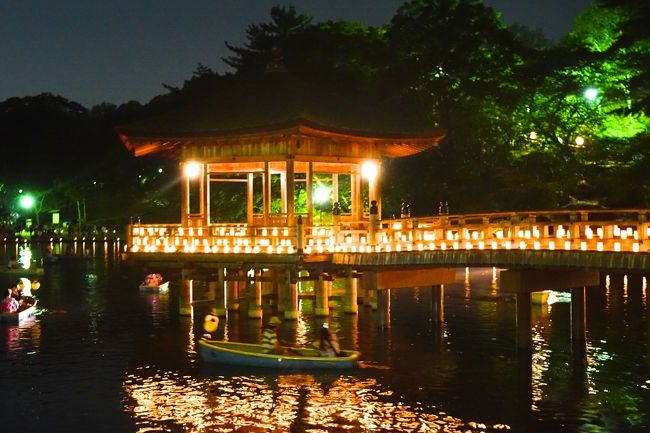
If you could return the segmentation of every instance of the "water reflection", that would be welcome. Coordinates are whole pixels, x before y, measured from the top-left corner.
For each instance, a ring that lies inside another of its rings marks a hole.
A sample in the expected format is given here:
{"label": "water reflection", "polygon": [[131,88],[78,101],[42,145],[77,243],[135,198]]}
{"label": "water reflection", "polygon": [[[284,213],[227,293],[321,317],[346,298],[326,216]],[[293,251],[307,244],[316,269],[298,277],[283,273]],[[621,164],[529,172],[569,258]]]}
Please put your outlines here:
{"label": "water reflection", "polygon": [[508,430],[510,426],[499,424],[490,426],[473,421],[465,421],[428,406],[417,404],[411,405],[397,402],[392,390],[379,383],[377,379],[335,375],[320,377],[311,374],[247,375],[220,376],[214,379],[197,379],[177,373],[153,371],[147,366],[124,378],[122,387],[125,397],[125,409],[132,413],[139,432],[156,431],[177,431],[179,427],[190,432],[217,431],[337,432],[342,431],[359,432],[366,431],[389,432],[435,431],[454,432]]}
{"label": "water reflection", "polygon": [[531,409],[535,411],[539,411],[539,403],[543,401],[545,397],[544,391],[546,386],[545,375],[549,369],[552,351],[550,345],[550,316],[552,305],[544,304],[533,310],[532,322],[532,372],[531,376],[532,400]]}
{"label": "water reflection", "polygon": [[11,356],[18,356],[22,354],[31,355],[40,352],[41,334],[41,328],[40,321],[36,320],[27,320],[17,325],[4,325],[0,326],[0,331],[2,346],[2,352],[6,352]]}

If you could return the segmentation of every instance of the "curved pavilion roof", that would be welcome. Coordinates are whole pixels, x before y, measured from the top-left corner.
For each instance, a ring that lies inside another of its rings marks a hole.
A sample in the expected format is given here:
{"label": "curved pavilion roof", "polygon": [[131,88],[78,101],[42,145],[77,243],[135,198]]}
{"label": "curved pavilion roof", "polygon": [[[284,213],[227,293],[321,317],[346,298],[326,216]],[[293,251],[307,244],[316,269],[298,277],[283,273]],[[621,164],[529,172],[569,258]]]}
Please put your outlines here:
{"label": "curved pavilion roof", "polygon": [[296,80],[284,73],[273,73],[257,77],[225,76],[211,77],[212,81],[196,89],[186,86],[172,103],[174,109],[133,124],[118,128],[122,142],[138,156],[165,151],[180,151],[182,158],[198,158],[212,160],[238,157],[270,159],[289,155],[326,158],[336,157],[350,159],[410,156],[434,146],[444,137],[444,133],[430,126],[425,118],[389,101],[379,101],[359,96],[347,96]]}

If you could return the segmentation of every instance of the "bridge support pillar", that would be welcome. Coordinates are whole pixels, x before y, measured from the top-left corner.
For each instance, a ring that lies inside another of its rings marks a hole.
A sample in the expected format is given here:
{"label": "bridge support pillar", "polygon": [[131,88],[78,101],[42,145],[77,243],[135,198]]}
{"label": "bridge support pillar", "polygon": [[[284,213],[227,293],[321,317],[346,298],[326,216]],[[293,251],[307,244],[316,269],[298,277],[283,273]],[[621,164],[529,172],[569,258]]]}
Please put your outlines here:
{"label": "bridge support pillar", "polygon": [[532,337],[531,292],[520,292],[516,294],[516,342],[518,350],[525,351],[530,351],[532,347]]}
{"label": "bridge support pillar", "polygon": [[315,305],[314,311],[316,316],[324,317],[329,315],[329,303],[328,288],[325,281],[323,281],[323,274],[319,272],[318,279],[314,281]]}
{"label": "bridge support pillar", "polygon": [[350,314],[358,314],[358,302],[357,298],[358,288],[358,284],[359,278],[356,278],[351,275],[345,279],[344,307],[344,312]]}
{"label": "bridge support pillar", "polygon": [[[226,307],[228,311],[239,311],[239,281],[227,280],[226,283]],[[226,271],[230,275],[238,275],[238,271],[231,269]]]}
{"label": "bridge support pillar", "polygon": [[285,271],[285,277],[281,283],[281,286],[284,286],[286,295],[285,302],[284,318],[290,320],[296,320],[298,317],[298,291],[297,282],[292,282],[290,271]]}
{"label": "bridge support pillar", "polygon": [[570,290],[571,294],[571,339],[574,349],[581,351],[586,350],[586,290],[585,286],[580,288],[573,288]]}
{"label": "bridge support pillar", "polygon": [[377,276],[376,272],[371,272],[367,271],[369,272],[364,272],[362,279],[362,284],[365,289],[364,304],[365,306],[369,307],[373,310],[377,310]]}
{"label": "bridge support pillar", "polygon": [[182,285],[181,287],[179,305],[179,314],[182,316],[191,316],[193,312],[192,302],[193,300],[193,281],[184,269],[181,274]]}
{"label": "bridge support pillar", "polygon": [[288,284],[282,282],[278,284],[277,299],[277,311],[279,315],[283,315],[287,308],[288,300],[290,292],[290,288]]}
{"label": "bridge support pillar", "polygon": [[218,316],[225,316],[227,311],[226,302],[227,297],[224,290],[224,268],[217,268],[217,280],[215,281],[213,280],[208,282],[209,295],[210,299],[214,301],[214,307]]}
{"label": "bridge support pillar", "polygon": [[441,324],[444,320],[444,285],[431,285],[432,309],[432,319],[433,323],[437,324]]}
{"label": "bridge support pillar", "polygon": [[328,298],[328,304],[330,311],[335,307],[335,304],[332,298],[333,294],[333,281],[327,280],[323,280],[323,285],[324,289],[327,294]]}
{"label": "bridge support pillar", "polygon": [[378,307],[380,327],[383,329],[387,329],[391,327],[391,289],[386,289],[377,291],[378,297]]}
{"label": "bridge support pillar", "polygon": [[[262,309],[262,282],[257,278],[257,282],[253,276],[249,282],[249,290],[248,315],[247,313],[249,319],[261,319],[263,310]],[[256,271],[255,274],[256,276],[261,277],[261,271]]]}

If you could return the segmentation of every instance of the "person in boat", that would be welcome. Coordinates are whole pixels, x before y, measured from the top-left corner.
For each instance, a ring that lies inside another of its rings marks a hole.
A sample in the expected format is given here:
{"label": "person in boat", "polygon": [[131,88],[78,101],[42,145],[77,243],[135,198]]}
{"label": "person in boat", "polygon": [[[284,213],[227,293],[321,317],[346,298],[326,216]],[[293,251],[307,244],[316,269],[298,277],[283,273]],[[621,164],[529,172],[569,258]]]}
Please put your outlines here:
{"label": "person in boat", "polygon": [[328,323],[326,321],[321,328],[320,335],[319,351],[322,356],[333,357],[341,356],[340,347],[338,340],[336,336],[331,330]]}
{"label": "person in boat", "polygon": [[18,311],[20,307],[19,301],[14,298],[13,294],[13,290],[11,288],[6,290],[6,295],[0,303],[0,312],[4,312],[13,313]]}
{"label": "person in boat", "polygon": [[[26,278],[22,277],[17,285],[17,290],[20,298],[19,299],[20,303],[26,306],[30,306],[35,304],[35,299],[32,290],[35,287],[33,282]],[[41,287],[37,280],[34,281],[37,285],[35,290]]]}
{"label": "person in boat", "polygon": [[148,274],[145,278],[144,284],[148,286],[159,286],[163,281],[162,275],[158,274]]}
{"label": "person in boat", "polygon": [[280,344],[278,337],[278,327],[282,321],[276,316],[272,316],[269,320],[263,332],[261,345],[262,345],[264,349],[264,353],[273,354],[283,354],[283,349]]}

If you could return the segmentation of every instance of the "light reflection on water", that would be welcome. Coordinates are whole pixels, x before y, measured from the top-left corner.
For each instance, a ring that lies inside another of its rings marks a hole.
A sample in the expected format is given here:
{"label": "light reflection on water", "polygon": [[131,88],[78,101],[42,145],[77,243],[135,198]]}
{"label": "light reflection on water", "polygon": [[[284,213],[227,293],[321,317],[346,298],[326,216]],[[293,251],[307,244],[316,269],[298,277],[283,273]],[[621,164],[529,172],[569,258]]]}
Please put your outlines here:
{"label": "light reflection on water", "polygon": [[[36,399],[24,394],[18,397],[7,431],[15,431],[26,417],[34,422],[30,431],[68,431],[97,417],[102,419],[106,431],[324,431],[481,431],[477,422],[509,423],[514,431],[646,432],[650,413],[649,339],[647,280],[637,275],[608,274],[602,287],[587,289],[587,323],[585,351],[577,356],[570,340],[570,303],[532,308],[532,351],[521,357],[515,347],[516,320],[513,296],[499,292],[497,269],[459,269],[456,283],[445,286],[443,324],[433,321],[430,287],[381,292],[378,311],[360,307],[359,315],[345,315],[337,305],[327,319],[314,317],[311,300],[302,299],[298,321],[282,321],[281,336],[292,343],[310,344],[325,319],[341,338],[343,347],[361,350],[364,363],[372,367],[334,376],[330,374],[283,374],[276,371],[208,369],[197,355],[195,345],[208,304],[199,304],[193,317],[178,317],[178,279],[167,293],[140,293],[137,288],[143,274],[129,275],[105,246],[96,248],[99,260],[59,264],[46,268],[39,297],[49,312],[19,326],[0,327],[0,387],[32,389]],[[247,319],[245,308],[222,319],[219,338],[251,342],[259,341],[263,321]],[[59,413],[73,400],[78,410],[62,418]],[[12,253],[15,245],[4,246],[6,255]],[[265,319],[275,312],[266,307]],[[0,276],[7,285],[13,277]]]}
{"label": "light reflection on water", "polygon": [[196,432],[211,431],[218,432],[247,431],[335,432],[344,431],[408,432],[419,431],[463,432],[509,430],[508,426],[501,424],[489,426],[473,421],[464,421],[429,407],[394,402],[393,392],[380,384],[376,379],[347,376],[332,377],[328,380],[320,380],[309,374],[291,374],[272,376],[222,376],[201,380],[171,372],[153,372],[141,367],[136,373],[126,376],[123,382],[125,409],[132,412],[139,432],[158,431],[171,431],[180,425],[184,431]]}

